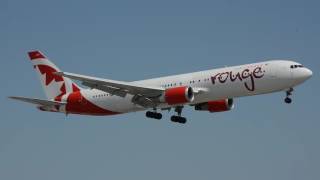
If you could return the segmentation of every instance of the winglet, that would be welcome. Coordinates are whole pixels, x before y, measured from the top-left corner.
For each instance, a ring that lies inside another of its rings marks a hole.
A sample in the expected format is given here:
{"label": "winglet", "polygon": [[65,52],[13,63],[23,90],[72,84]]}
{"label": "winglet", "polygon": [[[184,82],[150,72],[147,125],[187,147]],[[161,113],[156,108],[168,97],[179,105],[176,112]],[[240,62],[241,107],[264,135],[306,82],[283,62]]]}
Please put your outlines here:
{"label": "winglet", "polygon": [[30,60],[43,59],[47,58],[39,51],[32,51],[28,52],[28,53]]}

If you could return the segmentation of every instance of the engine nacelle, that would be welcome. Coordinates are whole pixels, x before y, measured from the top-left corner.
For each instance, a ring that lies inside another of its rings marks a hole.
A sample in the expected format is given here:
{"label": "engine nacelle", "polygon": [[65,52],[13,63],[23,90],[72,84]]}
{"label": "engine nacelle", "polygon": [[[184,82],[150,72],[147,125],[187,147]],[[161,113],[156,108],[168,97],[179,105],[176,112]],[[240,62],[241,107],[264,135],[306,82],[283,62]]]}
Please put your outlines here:
{"label": "engine nacelle", "polygon": [[176,87],[174,88],[166,89],[164,93],[160,98],[160,101],[166,103],[170,104],[168,105],[173,105],[180,104],[189,103],[193,101],[194,99],[194,92],[192,88],[190,87]]}
{"label": "engine nacelle", "polygon": [[208,111],[213,113],[214,112],[219,112],[228,111],[234,108],[234,103],[233,99],[224,99],[222,100],[210,101],[208,102],[195,105],[195,110],[204,111]]}

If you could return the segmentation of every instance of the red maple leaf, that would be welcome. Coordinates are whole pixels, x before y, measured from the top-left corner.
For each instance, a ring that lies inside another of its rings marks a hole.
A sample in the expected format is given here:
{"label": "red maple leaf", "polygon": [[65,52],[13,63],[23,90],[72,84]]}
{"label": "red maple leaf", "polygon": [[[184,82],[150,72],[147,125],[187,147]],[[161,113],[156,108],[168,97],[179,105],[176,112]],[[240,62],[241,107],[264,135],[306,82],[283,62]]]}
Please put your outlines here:
{"label": "red maple leaf", "polygon": [[54,73],[58,71],[57,70],[49,66],[45,65],[38,65],[38,67],[42,75],[45,74],[46,79],[46,83],[45,83],[47,87],[54,79],[57,83],[58,82],[64,81],[62,77],[54,74]]}

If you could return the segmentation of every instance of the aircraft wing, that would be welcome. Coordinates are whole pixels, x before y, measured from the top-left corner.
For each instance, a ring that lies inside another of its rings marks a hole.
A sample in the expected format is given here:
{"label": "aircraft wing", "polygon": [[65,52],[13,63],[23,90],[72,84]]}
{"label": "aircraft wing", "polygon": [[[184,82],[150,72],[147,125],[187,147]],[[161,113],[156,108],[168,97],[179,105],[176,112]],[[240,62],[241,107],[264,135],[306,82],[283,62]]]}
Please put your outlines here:
{"label": "aircraft wing", "polygon": [[12,96],[14,97],[8,97],[12,99],[21,101],[37,105],[42,106],[48,107],[60,105],[64,105],[67,103],[61,102],[46,100],[32,98],[22,97],[18,97]]}
{"label": "aircraft wing", "polygon": [[165,90],[165,89],[157,87],[152,87],[137,85],[133,83],[128,82],[118,81],[94,77],[71,73],[65,72],[57,72],[56,75],[67,77],[71,79],[77,80],[79,81],[84,85],[91,88],[100,90],[117,96],[124,97],[128,94],[130,94],[134,96],[132,101],[134,102],[132,103],[138,104],[144,107],[151,107],[155,105],[155,98],[161,96]]}

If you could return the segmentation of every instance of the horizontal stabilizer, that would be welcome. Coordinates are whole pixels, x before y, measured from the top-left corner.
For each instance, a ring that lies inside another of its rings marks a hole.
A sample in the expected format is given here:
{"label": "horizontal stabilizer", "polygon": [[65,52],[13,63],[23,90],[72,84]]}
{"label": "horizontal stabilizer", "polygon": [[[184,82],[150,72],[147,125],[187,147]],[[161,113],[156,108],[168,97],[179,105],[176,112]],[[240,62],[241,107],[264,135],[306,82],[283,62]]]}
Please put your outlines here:
{"label": "horizontal stabilizer", "polygon": [[64,105],[67,103],[63,102],[54,101],[46,100],[32,98],[22,97],[18,97],[12,96],[14,97],[8,97],[12,99],[21,101],[37,105],[42,106],[51,106]]}

